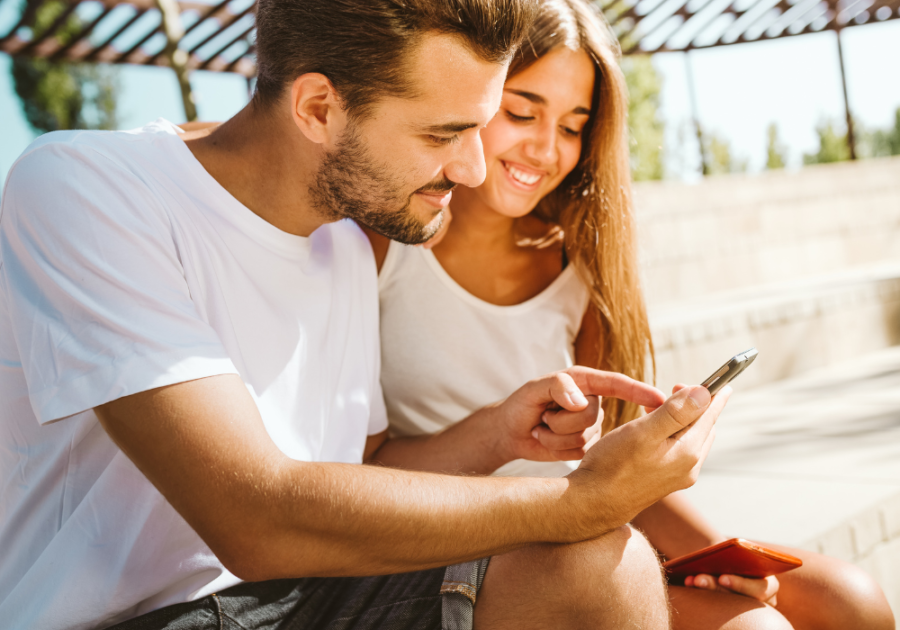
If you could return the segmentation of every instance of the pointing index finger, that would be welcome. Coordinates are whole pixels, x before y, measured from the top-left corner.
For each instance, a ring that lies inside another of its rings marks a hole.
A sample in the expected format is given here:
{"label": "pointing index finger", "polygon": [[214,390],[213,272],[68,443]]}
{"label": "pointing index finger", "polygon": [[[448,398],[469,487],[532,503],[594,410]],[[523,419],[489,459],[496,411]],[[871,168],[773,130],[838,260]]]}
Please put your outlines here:
{"label": "pointing index finger", "polygon": [[662,405],[666,399],[662,392],[652,386],[630,378],[622,374],[603,371],[578,366],[571,368],[567,371],[584,394],[605,397],[613,397],[647,407],[657,407]]}

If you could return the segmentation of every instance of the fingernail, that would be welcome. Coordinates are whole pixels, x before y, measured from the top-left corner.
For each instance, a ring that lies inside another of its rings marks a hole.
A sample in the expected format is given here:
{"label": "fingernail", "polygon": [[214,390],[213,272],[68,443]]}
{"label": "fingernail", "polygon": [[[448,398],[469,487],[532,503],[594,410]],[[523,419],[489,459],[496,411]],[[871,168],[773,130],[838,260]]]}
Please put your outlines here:
{"label": "fingernail", "polygon": [[731,579],[727,576],[721,576],[719,580],[719,581],[722,586],[729,587],[731,586]]}
{"label": "fingernail", "polygon": [[588,402],[584,395],[578,390],[567,393],[570,400],[573,405],[578,406],[587,406]]}
{"label": "fingernail", "polygon": [[535,440],[539,439],[539,433],[538,429],[535,428],[532,432],[531,434]]}
{"label": "fingernail", "polygon": [[695,408],[702,408],[707,406],[711,399],[709,392],[705,387],[699,386],[693,388],[690,393],[688,399]]}
{"label": "fingernail", "polygon": [[696,586],[703,588],[707,587],[707,582],[705,578],[696,578],[695,581]]}

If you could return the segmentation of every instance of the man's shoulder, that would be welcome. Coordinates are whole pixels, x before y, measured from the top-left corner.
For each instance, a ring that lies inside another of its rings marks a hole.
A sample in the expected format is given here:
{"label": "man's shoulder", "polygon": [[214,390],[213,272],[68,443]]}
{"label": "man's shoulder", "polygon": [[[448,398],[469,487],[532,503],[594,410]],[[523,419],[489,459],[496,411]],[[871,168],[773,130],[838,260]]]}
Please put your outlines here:
{"label": "man's shoulder", "polygon": [[370,273],[375,267],[375,261],[371,243],[357,223],[350,219],[345,219],[323,226],[331,233],[337,249],[341,254],[341,258],[351,260],[354,268]]}
{"label": "man's shoulder", "polygon": [[126,131],[78,130],[50,132],[41,136],[31,143],[15,162],[9,172],[8,183],[14,185],[17,177],[28,174],[32,169],[39,169],[43,177],[52,180],[82,175],[85,167],[96,167],[100,172],[128,170],[131,155],[137,158],[152,150],[152,146],[171,139],[176,128],[161,120],[138,129]]}
{"label": "man's shoulder", "polygon": [[175,136],[161,127],[148,126],[134,131],[65,131],[48,133],[34,141],[12,165],[4,187],[0,217],[0,229],[8,230],[40,225],[47,230],[65,230],[74,222],[109,221],[120,222],[130,216],[132,222],[157,224],[166,220],[153,181],[151,163],[165,163],[165,149]]}

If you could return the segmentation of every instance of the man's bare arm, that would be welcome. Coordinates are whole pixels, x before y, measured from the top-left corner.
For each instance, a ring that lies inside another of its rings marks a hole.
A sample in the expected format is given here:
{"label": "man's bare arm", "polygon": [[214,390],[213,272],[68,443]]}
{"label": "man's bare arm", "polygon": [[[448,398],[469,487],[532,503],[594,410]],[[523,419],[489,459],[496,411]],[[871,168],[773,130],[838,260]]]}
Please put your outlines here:
{"label": "man's bare arm", "polygon": [[[670,401],[646,421],[646,429],[610,442],[611,448],[624,454],[597,453],[594,471],[588,467],[569,479],[517,479],[454,477],[346,464],[306,463],[288,459],[269,438],[253,400],[237,375],[224,375],[169,386],[119,399],[96,409],[99,419],[110,436],[195,530],[229,569],[244,579],[258,580],[292,576],[361,575],[416,570],[496,554],[535,542],[568,542],[594,537],[619,526],[661,496],[692,482],[718,409],[687,408],[682,401]],[[551,400],[548,379],[531,382],[498,408],[502,413],[533,413]],[[693,425],[677,439],[670,437],[677,428]],[[660,455],[660,449],[675,453],[671,457]],[[580,384],[589,392],[591,382]]]}
{"label": "man's bare arm", "polygon": [[446,477],[354,465],[308,463],[291,460],[278,450],[267,434],[253,400],[237,375],[223,375],[156,389],[111,402],[97,409],[97,414],[109,435],[197,532],[228,568],[246,580],[296,576],[379,574],[444,565],[510,549],[542,536],[527,514],[558,502],[567,485],[564,479],[554,483],[505,483],[501,480]]}

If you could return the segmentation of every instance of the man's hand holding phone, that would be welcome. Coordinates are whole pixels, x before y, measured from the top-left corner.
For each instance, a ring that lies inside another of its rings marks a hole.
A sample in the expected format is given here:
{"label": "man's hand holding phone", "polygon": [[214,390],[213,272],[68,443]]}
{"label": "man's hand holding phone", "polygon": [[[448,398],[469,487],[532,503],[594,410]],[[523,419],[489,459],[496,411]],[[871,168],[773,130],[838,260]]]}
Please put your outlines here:
{"label": "man's hand holding phone", "polygon": [[[574,507],[596,513],[606,513],[603,521],[612,523],[613,527],[624,525],[644,509],[671,493],[689,487],[695,482],[715,437],[715,423],[730,394],[730,388],[726,388],[713,400],[705,386],[683,387],[655,410],[608,433],[587,452],[579,468],[568,476],[577,497],[583,492],[594,494],[591,500],[579,503]],[[574,522],[588,524],[592,522],[590,513],[576,515]],[[585,539],[603,532],[586,532]]]}

